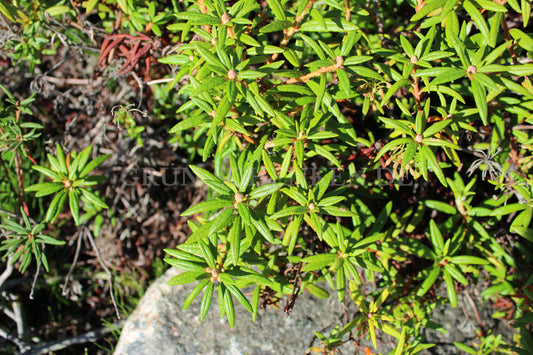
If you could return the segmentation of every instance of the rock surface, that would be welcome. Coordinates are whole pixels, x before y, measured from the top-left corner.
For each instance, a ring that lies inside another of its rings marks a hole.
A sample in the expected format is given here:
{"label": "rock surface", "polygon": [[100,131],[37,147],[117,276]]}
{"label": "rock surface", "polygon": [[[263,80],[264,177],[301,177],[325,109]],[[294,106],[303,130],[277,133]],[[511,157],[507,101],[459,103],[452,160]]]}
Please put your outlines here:
{"label": "rock surface", "polygon": [[[199,319],[201,293],[186,311],[182,310],[184,300],[195,285],[167,286],[166,282],[177,273],[174,269],[170,269],[148,289],[137,308],[127,320],[116,348],[115,355],[130,355],[219,354],[304,354],[309,347],[319,345],[319,341],[314,336],[313,331],[335,326],[344,312],[333,297],[327,300],[319,299],[308,294],[300,295],[289,318],[281,309],[269,309],[265,312],[259,312],[256,323],[252,321],[251,313],[235,301],[236,326],[232,329],[225,318],[221,319],[217,308],[216,291],[209,313],[202,323]],[[355,347],[351,344],[345,347],[349,354],[355,352]],[[280,305],[285,306],[285,299]]]}
{"label": "rock surface", "polygon": [[[317,298],[305,293],[299,296],[291,314],[288,318],[281,309],[269,309],[265,312],[260,312],[255,323],[247,310],[235,301],[236,325],[233,330],[225,318],[221,320],[217,308],[216,291],[209,313],[202,323],[199,319],[201,293],[185,312],[182,303],[195,285],[167,286],[167,281],[179,272],[172,267],[149,288],[136,309],[127,320],[116,348],[115,355],[228,354],[264,355],[269,354],[305,354],[306,350],[313,346],[319,346],[320,342],[314,335],[313,331],[321,331],[326,335],[343,318],[344,311],[334,296],[326,300]],[[427,341],[439,344],[423,354],[459,354],[459,350],[452,345],[454,341],[470,343],[476,336],[475,328],[478,323],[467,303],[454,309],[449,305],[436,308],[433,320],[448,330],[448,335],[431,331],[426,332]],[[359,347],[349,341],[341,347],[342,354],[362,354],[361,348],[369,346],[373,353],[377,353],[368,339],[359,339]],[[387,353],[393,349],[393,341],[386,335],[377,341],[379,353]],[[483,304],[477,308],[486,320],[490,315],[489,310],[490,304]],[[286,300],[282,300],[282,308]]]}

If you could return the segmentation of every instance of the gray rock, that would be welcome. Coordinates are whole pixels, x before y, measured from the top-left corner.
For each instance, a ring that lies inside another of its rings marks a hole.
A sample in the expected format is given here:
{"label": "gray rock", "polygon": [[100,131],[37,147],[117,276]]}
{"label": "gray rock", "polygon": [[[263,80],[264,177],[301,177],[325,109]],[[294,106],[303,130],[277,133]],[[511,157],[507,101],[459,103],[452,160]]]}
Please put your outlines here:
{"label": "gray rock", "polygon": [[[195,284],[172,286],[166,285],[167,281],[179,272],[175,269],[170,269],[149,288],[136,309],[127,320],[116,348],[115,355],[132,355],[217,354],[262,354],[304,354],[309,347],[318,345],[319,341],[314,336],[313,331],[331,328],[340,323],[339,319],[343,314],[341,307],[333,298],[327,300],[319,299],[308,294],[300,295],[290,316],[286,315],[281,309],[269,309],[258,314],[257,321],[253,323],[251,314],[242,306],[235,301],[235,329],[231,328],[225,318],[221,320],[217,307],[216,292],[206,319],[200,323],[199,316],[201,293],[186,311],[182,310],[184,300]],[[355,352],[354,346],[350,344],[344,347],[348,354]],[[280,305],[285,305],[285,299]]]}
{"label": "gray rock", "polygon": [[[480,291],[480,287],[471,283],[462,292],[458,293],[458,305],[455,309],[448,302],[437,306],[432,314],[431,320],[436,323],[442,326],[446,331],[445,333],[426,328],[425,333],[426,343],[433,343],[437,345],[421,353],[421,355],[440,355],[463,354],[454,344],[454,342],[462,343],[472,347],[474,343],[479,343],[478,335],[481,329],[486,336],[490,332],[495,335],[501,334],[503,340],[513,345],[513,334],[517,331],[509,325],[507,321],[491,318],[495,309],[490,301],[481,302]],[[446,297],[446,288],[443,283],[439,288],[437,295]]]}
{"label": "gray rock", "polygon": [[[314,336],[314,331],[320,331],[327,336],[334,326],[343,323],[345,311],[352,316],[356,308],[344,309],[338,302],[335,295],[326,300],[317,298],[305,292],[299,296],[291,315],[287,317],[281,309],[270,308],[258,314],[257,321],[253,323],[251,314],[235,300],[235,329],[231,328],[225,318],[220,318],[217,307],[216,292],[206,319],[200,323],[199,316],[201,293],[187,310],[183,311],[183,302],[196,284],[173,286],[166,285],[168,280],[179,273],[178,269],[172,268],[151,285],[135,310],[128,319],[123,329],[114,355],[232,354],[266,355],[271,354],[305,354],[306,350],[320,345],[320,341]],[[438,345],[422,353],[424,354],[460,354],[459,350],[454,346],[452,342],[464,342],[470,345],[476,338],[477,317],[474,313],[472,303],[463,295],[459,295],[459,306],[455,309],[448,304],[437,306],[431,320],[442,325],[448,331],[448,335],[426,329],[426,342]],[[342,354],[363,354],[362,348],[368,346],[373,353],[377,353],[368,338],[356,339],[358,346],[349,341],[340,347]],[[478,312],[483,319],[485,330],[502,326],[501,322],[497,322],[491,318],[491,303],[476,304]],[[393,349],[396,341],[386,334],[378,334],[378,349],[380,354],[386,354]],[[512,340],[512,329],[503,337]],[[494,333],[499,334],[510,328],[505,326]],[[283,309],[286,300],[280,304]],[[348,307],[355,307],[352,302]],[[441,288],[440,293],[446,290]]]}

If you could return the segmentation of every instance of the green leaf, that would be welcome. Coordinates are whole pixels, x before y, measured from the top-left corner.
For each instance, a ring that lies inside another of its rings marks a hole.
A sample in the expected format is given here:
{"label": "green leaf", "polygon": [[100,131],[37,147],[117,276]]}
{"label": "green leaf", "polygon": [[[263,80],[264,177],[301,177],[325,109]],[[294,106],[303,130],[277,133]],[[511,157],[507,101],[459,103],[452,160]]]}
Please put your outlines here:
{"label": "green leaf", "polygon": [[330,253],[325,253],[323,254],[319,254],[310,256],[305,258],[300,261],[307,264],[302,267],[302,271],[313,271],[321,269],[330,265],[337,260],[337,255]]}
{"label": "green leaf", "polygon": [[181,213],[181,216],[188,216],[203,212],[204,212],[216,209],[221,209],[225,207],[229,207],[233,205],[233,202],[225,200],[212,200],[208,201],[201,202],[191,207],[185,211]]}
{"label": "green leaf", "polygon": [[201,250],[202,255],[205,260],[210,268],[212,269],[216,268],[215,262],[216,264],[215,256],[212,251],[210,246],[209,243],[204,240],[199,240],[198,244]]}
{"label": "green leaf", "polygon": [[463,7],[472,18],[476,25],[487,41],[488,44],[492,47],[494,47],[495,43],[492,43],[491,40],[489,28],[483,16],[473,3],[468,0],[463,1]]}
{"label": "green leaf", "polygon": [[61,181],[62,180],[60,175],[56,172],[42,166],[37,165],[33,165],[32,168],[37,171],[49,177],[54,180],[59,181]]}
{"label": "green leaf", "polygon": [[452,264],[449,263],[444,266],[445,270],[457,281],[464,285],[468,285],[468,282],[464,275]]}
{"label": "green leaf", "polygon": [[462,40],[458,37],[456,33],[450,31],[449,35],[451,36],[452,44],[461,61],[462,64],[465,69],[469,67],[470,66],[470,62],[467,56],[466,51],[466,47]]}
{"label": "green leaf", "polygon": [[[86,165],[82,168],[84,169],[79,173],[78,178],[83,178],[85,177],[93,170],[99,165],[105,161],[110,155],[111,154],[104,154],[106,155],[99,156],[92,160]],[[82,165],[80,164],[80,167],[84,166]]]}
{"label": "green leaf", "polygon": [[[349,66],[349,69],[353,71],[360,76],[367,78],[373,79],[378,81],[381,82],[385,81],[385,80],[380,74],[373,70],[369,68],[361,66]],[[403,79],[398,82],[393,85],[393,86],[397,85],[397,89],[391,95],[395,93],[400,87],[409,85],[409,83],[410,83],[408,79]],[[391,92],[392,90],[392,86],[390,90]]]}
{"label": "green leaf", "polygon": [[213,65],[214,67],[219,69],[223,71],[226,69],[218,57],[212,53],[211,52],[208,48],[204,47],[205,44],[201,43],[196,43],[196,48],[201,57],[209,64]]}
{"label": "green leaf", "polygon": [[207,277],[210,275],[203,271],[187,271],[185,272],[180,274],[170,279],[167,283],[169,285],[177,285],[186,284],[195,281],[199,280],[203,275],[203,277]]}
{"label": "green leaf", "polygon": [[444,243],[441,232],[440,231],[433,219],[431,219],[430,222],[430,235],[431,241],[434,247],[436,252],[438,255],[442,255],[444,244]]}
{"label": "green leaf", "polygon": [[345,208],[343,208],[336,206],[323,206],[319,208],[321,209],[320,210],[332,216],[339,217],[357,217],[359,216],[355,213]]}
{"label": "green leaf", "polygon": [[446,2],[446,0],[431,0],[426,2],[424,6],[414,15],[413,15],[409,21],[414,22],[418,21],[433,11],[444,6]]}
{"label": "green leaf", "polygon": [[414,50],[411,44],[407,39],[408,38],[404,36],[400,36],[400,40],[402,48],[403,48],[406,53],[406,55],[410,58],[414,56]]}
{"label": "green leaf", "polygon": [[45,218],[45,221],[52,223],[56,220],[57,216],[63,211],[66,201],[66,199],[68,195],[67,191],[63,190],[56,195],[54,197],[48,208]]}
{"label": "green leaf", "polygon": [[413,142],[412,138],[403,137],[405,138],[401,138],[393,139],[395,140],[389,142],[384,146],[382,148],[378,153],[375,159],[376,160],[377,160],[390,150],[396,147]]}
{"label": "green leaf", "polygon": [[[198,256],[185,251],[180,250],[176,249],[172,249],[167,248],[163,250],[166,252],[165,253],[175,258],[185,260],[197,262],[204,263],[204,259],[203,259]],[[180,245],[181,248],[184,245]]]}
{"label": "green leaf", "polygon": [[224,194],[233,195],[232,190],[228,186],[223,183],[223,181],[208,171],[202,168],[190,164],[190,168],[196,176],[197,176],[207,185],[219,193]]}
{"label": "green leaf", "polygon": [[57,6],[53,6],[45,10],[50,16],[58,16],[66,13],[71,11],[70,7],[69,6],[61,5],[55,5]]}
{"label": "green leaf", "polygon": [[351,66],[349,67],[369,61],[373,60],[374,58],[375,57],[362,55],[363,56],[355,56],[349,57],[345,59],[343,65],[346,67]]}
{"label": "green leaf", "polygon": [[76,175],[76,173],[85,167],[90,157],[90,154],[92,150],[92,146],[87,146],[82,152],[78,154],[72,163],[70,167],[69,175],[69,179],[74,179]]}
{"label": "green leaf", "polygon": [[521,10],[523,22],[523,27],[526,28],[527,28],[528,23],[531,16],[531,2],[527,0],[521,0]]}
{"label": "green leaf", "polygon": [[283,245],[287,246],[288,254],[292,255],[296,244],[299,233],[300,228],[303,220],[303,215],[298,215],[289,223],[285,231],[284,237],[282,243]]}
{"label": "green leaf", "polygon": [[453,256],[449,258],[450,261],[455,264],[462,265],[471,265],[469,264],[480,265],[488,264],[490,263],[486,260],[482,258],[473,256],[463,255],[459,255],[461,256]]}
{"label": "green leaf", "polygon": [[319,207],[330,206],[337,204],[345,200],[346,198],[346,196],[329,196],[331,197],[327,197],[320,200],[318,204]]}
{"label": "green leaf", "polygon": [[455,284],[449,272],[445,267],[443,271],[446,288],[448,296],[450,303],[453,307],[457,307],[457,296],[455,288]]}
{"label": "green leaf", "polygon": [[274,15],[278,21],[284,21],[286,20],[285,11],[282,5],[279,0],[267,0],[269,7]]}
{"label": "green leaf", "polygon": [[5,15],[8,19],[14,22],[15,20],[19,18],[18,13],[17,14],[18,9],[9,2],[4,0],[0,0],[0,12]]}
{"label": "green leaf", "polygon": [[520,211],[525,209],[526,205],[521,204],[517,203],[512,203],[514,204],[509,204],[496,209],[490,214],[493,216],[501,216]]}
{"label": "green leaf", "polygon": [[440,132],[446,128],[449,124],[453,122],[454,121],[450,119],[446,119],[437,122],[433,124],[424,131],[423,134],[424,138],[430,137]]}
{"label": "green leaf", "polygon": [[474,349],[464,344],[458,342],[454,342],[454,345],[460,350],[468,354],[478,354],[478,352]]}
{"label": "green leaf", "polygon": [[[343,19],[338,19],[324,18],[324,21],[326,28],[325,32],[343,32],[356,31],[360,29],[354,24]],[[324,31],[323,24],[316,20],[310,20],[302,24],[299,31],[310,32],[319,32]]]}
{"label": "green leaf", "polygon": [[418,257],[422,257],[427,259],[431,259],[435,260],[437,256],[435,254],[432,250],[420,241],[415,239],[410,238],[408,239],[403,239],[399,245],[399,248],[405,251],[410,254],[415,255]]}
{"label": "green leaf", "polygon": [[201,93],[206,92],[219,86],[227,82],[226,78],[215,76],[216,77],[212,77],[208,78],[201,83],[197,88],[193,90],[191,95],[197,95]]}
{"label": "green leaf", "polygon": [[292,26],[292,22],[288,21],[284,20],[286,21],[274,21],[260,28],[259,32],[262,33],[269,33],[274,32],[281,31]]}
{"label": "green leaf", "polygon": [[513,28],[509,30],[509,32],[515,41],[517,41],[519,46],[528,51],[533,51],[533,39],[530,35],[525,33],[519,29],[517,28]]}
{"label": "green leaf", "polygon": [[437,279],[440,274],[441,268],[437,265],[433,265],[427,277],[425,278],[417,292],[417,296],[420,297],[424,295],[433,285]]}
{"label": "green leaf", "polygon": [[308,291],[314,296],[321,299],[327,299],[329,298],[329,294],[328,291],[321,287],[314,284],[309,284],[304,288]]}
{"label": "green leaf", "polygon": [[266,196],[270,195],[277,191],[283,186],[284,186],[284,183],[274,183],[265,185],[256,188],[252,191],[250,192],[249,197],[251,199],[259,199]]}
{"label": "green leaf", "polygon": [[357,41],[360,35],[360,32],[356,31],[350,31],[345,37],[342,42],[340,54],[340,56],[345,57],[349,55],[353,47]]}
{"label": "green leaf", "polygon": [[63,245],[67,242],[60,240],[58,240],[52,237],[47,235],[40,234],[36,236],[36,241],[39,243],[43,243],[53,245]]}
{"label": "green leaf", "polygon": [[107,209],[109,208],[106,203],[105,203],[101,197],[99,197],[89,190],[82,188],[80,190],[82,194],[87,200],[93,204],[98,207]]}
{"label": "green leaf", "polygon": [[336,278],[336,286],[337,294],[338,298],[341,303],[344,301],[346,288],[346,283],[345,272],[344,267],[341,266],[337,271]]}
{"label": "green leaf", "polygon": [[438,75],[431,81],[430,85],[432,86],[441,85],[445,83],[451,82],[461,78],[465,77],[466,73],[467,72],[463,69],[457,68],[446,68],[447,70]]}
{"label": "green leaf", "polygon": [[341,165],[337,158],[328,150],[324,147],[320,145],[308,142],[309,149],[314,151],[318,154],[325,158],[331,163],[338,167],[339,168],[341,168]]}
{"label": "green leaf", "polygon": [[[233,105],[234,101],[235,100],[231,98],[229,94],[226,94],[223,98],[218,107],[216,110],[215,116],[212,123],[212,127],[217,127],[224,119],[230,110]],[[217,132],[217,130],[213,130],[213,137],[215,140],[215,136]]]}
{"label": "green leaf", "polygon": [[251,305],[248,300],[240,290],[234,285],[229,284],[225,284],[226,287],[237,300],[251,313],[253,313],[253,310]]}
{"label": "green leaf", "polygon": [[[29,232],[28,231],[18,224],[13,221],[9,219],[4,219],[3,222],[2,226],[4,229],[16,232],[20,234],[25,235]],[[5,242],[6,242],[6,240],[2,241]]]}
{"label": "green leaf", "polygon": [[[289,206],[291,207],[286,207],[275,213],[270,216],[273,219],[277,219],[288,216],[298,215],[303,214],[309,212],[309,208],[306,206]],[[287,191],[284,188],[283,192]]]}
{"label": "green leaf", "polygon": [[282,53],[286,50],[285,49],[271,45],[264,45],[266,46],[254,47],[249,47],[247,50],[247,54],[251,56],[262,55],[268,55],[278,53]]}
{"label": "green leaf", "polygon": [[202,322],[205,318],[207,314],[210,307],[213,296],[214,283],[210,282],[209,282],[206,287],[202,298],[200,309],[200,319]]}
{"label": "green leaf", "polygon": [[187,11],[185,12],[175,13],[174,16],[181,20],[187,20],[189,24],[194,25],[217,25],[221,24],[221,19],[210,15],[192,11]]}
{"label": "green leaf", "polygon": [[[227,285],[224,284],[220,289],[222,290],[224,300],[225,314],[227,315],[229,324],[233,329],[235,326],[235,314],[233,301],[231,295],[231,293],[227,291],[229,290],[223,288],[227,288]],[[219,293],[219,297],[221,297],[220,292]]]}
{"label": "green leaf", "polygon": [[529,63],[527,64],[515,65],[509,66],[507,67],[507,71],[511,74],[519,76],[528,76],[533,74],[533,64]]}
{"label": "green leaf", "polygon": [[191,261],[169,258],[164,258],[163,260],[170,265],[184,271],[201,271],[205,272],[204,269],[206,268],[207,264],[203,263],[199,263]]}
{"label": "green leaf", "polygon": [[456,208],[448,203],[446,203],[441,201],[431,200],[425,200],[424,203],[427,207],[431,208],[440,212],[446,213],[451,215],[455,215],[458,213],[457,212]]}
{"label": "green leaf", "polygon": [[217,216],[215,218],[211,223],[210,221],[210,228],[208,232],[208,236],[212,235],[216,233],[230,224],[233,219],[234,216],[233,211],[235,211],[231,208],[229,208],[224,210]]}
{"label": "green leaf", "polygon": [[35,196],[37,197],[41,197],[49,195],[63,189],[64,187],[62,183],[58,182],[47,182],[45,183],[40,183],[32,185],[26,188],[25,191],[35,191],[37,192]]}
{"label": "green leaf", "polygon": [[399,120],[392,119],[380,116],[379,119],[385,123],[387,125],[405,134],[410,135],[413,133],[412,129],[405,123]]}
{"label": "green leaf", "polygon": [[230,245],[230,254],[232,263],[235,267],[237,265],[240,257],[241,252],[240,249],[242,229],[241,226],[241,221],[239,216],[237,216],[229,231],[228,238]]}
{"label": "green leaf", "polygon": [[196,286],[193,290],[186,298],[184,302],[183,309],[183,310],[187,310],[187,309],[199,293],[206,287],[208,283],[211,283],[209,279],[205,279]]}
{"label": "green leaf", "polygon": [[261,46],[259,42],[251,36],[243,33],[244,34],[241,34],[237,37],[239,41],[249,46],[255,47],[259,47]]}
{"label": "green leaf", "polygon": [[243,268],[241,267],[238,273],[237,273],[230,271],[226,271],[226,273],[238,278],[240,280],[244,280],[249,282],[252,284],[257,284],[267,286],[271,286],[273,281],[264,276],[252,270]]}
{"label": "green leaf", "polygon": [[253,221],[254,226],[259,232],[269,243],[274,244],[279,244],[279,241],[275,240],[270,230],[265,223],[263,219],[258,216],[253,210],[250,210],[251,223]]}
{"label": "green leaf", "polygon": [[76,225],[78,226],[80,224],[79,207],[79,197],[75,190],[70,190],[68,191],[69,201],[69,207]]}
{"label": "green leaf", "polygon": [[427,159],[427,162],[429,166],[435,174],[443,186],[447,187],[447,185],[444,174],[437,160],[435,155],[431,149],[425,145],[421,145],[421,151],[424,155],[425,159]]}

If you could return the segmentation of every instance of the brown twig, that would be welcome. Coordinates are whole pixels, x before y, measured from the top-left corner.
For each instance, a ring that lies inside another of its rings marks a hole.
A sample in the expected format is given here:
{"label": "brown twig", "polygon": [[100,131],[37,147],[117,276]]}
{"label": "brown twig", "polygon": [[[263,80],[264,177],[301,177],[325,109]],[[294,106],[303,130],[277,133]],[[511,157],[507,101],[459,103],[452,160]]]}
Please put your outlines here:
{"label": "brown twig", "polygon": [[[305,16],[307,12],[312,6],[315,0],[310,0],[303,11],[295,19],[293,25],[289,28],[284,30],[284,37],[279,46],[281,48],[286,47],[292,37],[299,29],[299,25]],[[267,62],[267,64],[275,61],[279,55],[279,53],[274,53]]]}
{"label": "brown twig", "polygon": [[329,66],[323,67],[317,70],[297,78],[291,78],[285,81],[284,84],[304,83],[308,81],[312,78],[319,76],[322,74],[330,72],[334,72],[341,67],[342,67],[342,57],[337,57],[337,63]]}

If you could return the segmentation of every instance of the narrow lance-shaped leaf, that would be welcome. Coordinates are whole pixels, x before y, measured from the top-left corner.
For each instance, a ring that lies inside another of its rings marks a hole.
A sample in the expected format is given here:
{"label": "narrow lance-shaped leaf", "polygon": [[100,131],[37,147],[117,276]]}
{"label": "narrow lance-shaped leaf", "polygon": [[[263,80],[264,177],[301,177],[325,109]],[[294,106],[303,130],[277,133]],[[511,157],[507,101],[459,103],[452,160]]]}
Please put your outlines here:
{"label": "narrow lance-shaped leaf", "polygon": [[448,270],[446,268],[442,271],[444,271],[444,279],[446,284],[446,288],[448,296],[450,303],[453,307],[457,307],[457,296],[455,288],[455,284]]}
{"label": "narrow lance-shaped leaf", "polygon": [[426,293],[428,292],[431,287],[435,282],[440,274],[441,270],[441,268],[437,265],[433,265],[427,277],[425,278],[417,292],[417,296],[421,297],[422,296]]}
{"label": "narrow lance-shaped leaf", "polygon": [[79,174],[79,178],[83,178],[87,176],[89,172],[90,172],[107,159],[110,155],[111,154],[106,154],[97,157],[89,162],[83,169]]}
{"label": "narrow lance-shaped leaf", "polygon": [[207,314],[210,307],[213,295],[214,286],[214,282],[209,282],[206,287],[202,298],[200,309],[200,319],[202,322],[205,318]]}
{"label": "narrow lance-shaped leaf", "polygon": [[443,250],[444,246],[444,243],[442,235],[438,227],[432,218],[430,221],[430,238],[433,245],[438,255],[442,255]]}
{"label": "narrow lance-shaped leaf", "polygon": [[276,183],[272,184],[269,184],[257,187],[249,194],[249,198],[252,199],[259,199],[263,197],[268,196],[279,190],[285,184],[281,183]]}
{"label": "narrow lance-shaped leaf", "polygon": [[197,204],[191,207],[185,211],[181,213],[181,216],[188,216],[203,212],[205,212],[217,209],[221,209],[225,207],[229,207],[232,206],[233,202],[226,200],[211,200],[209,201],[204,201]]}
{"label": "narrow lance-shaped leaf", "polygon": [[69,207],[76,225],[79,225],[80,221],[79,210],[79,197],[76,191],[74,190],[69,190],[68,194],[69,198]]}
{"label": "narrow lance-shaped leaf", "polygon": [[431,149],[425,145],[421,145],[421,154],[422,152],[425,159],[426,159],[429,166],[433,171],[443,186],[447,187],[447,183],[443,172],[437,160],[435,155]]}
{"label": "narrow lance-shaped leaf", "polygon": [[206,287],[208,283],[211,283],[209,279],[205,279],[196,286],[186,298],[184,302],[183,309],[183,310],[187,310],[187,309],[199,293]]}
{"label": "narrow lance-shaped leaf", "polygon": [[496,43],[491,43],[490,38],[490,32],[487,23],[480,12],[473,4],[473,3],[468,0],[463,2],[463,7],[472,18],[475,23],[480,31],[483,35],[492,48]]}
{"label": "narrow lance-shaped leaf", "polygon": [[487,105],[486,92],[484,87],[474,78],[471,82],[471,87],[475,102],[484,125],[488,125],[488,109]]}
{"label": "narrow lance-shaped leaf", "polygon": [[234,221],[232,226],[229,232],[228,238],[230,243],[230,253],[232,263],[235,267],[238,263],[240,255],[240,246],[242,230],[241,227],[241,220],[239,216],[237,216]]}
{"label": "narrow lance-shaped leaf", "polygon": [[[235,314],[233,300],[231,296],[231,293],[227,290],[227,286],[225,284],[226,288],[223,292],[224,304],[226,312],[225,312],[228,318],[228,322],[233,329],[235,326]],[[219,292],[219,297],[221,296]],[[223,287],[220,288],[223,289]]]}
{"label": "narrow lance-shaped leaf", "polygon": [[344,267],[341,266],[337,271],[336,278],[336,283],[337,295],[340,302],[342,303],[344,300],[346,288],[346,280],[345,278]]}

